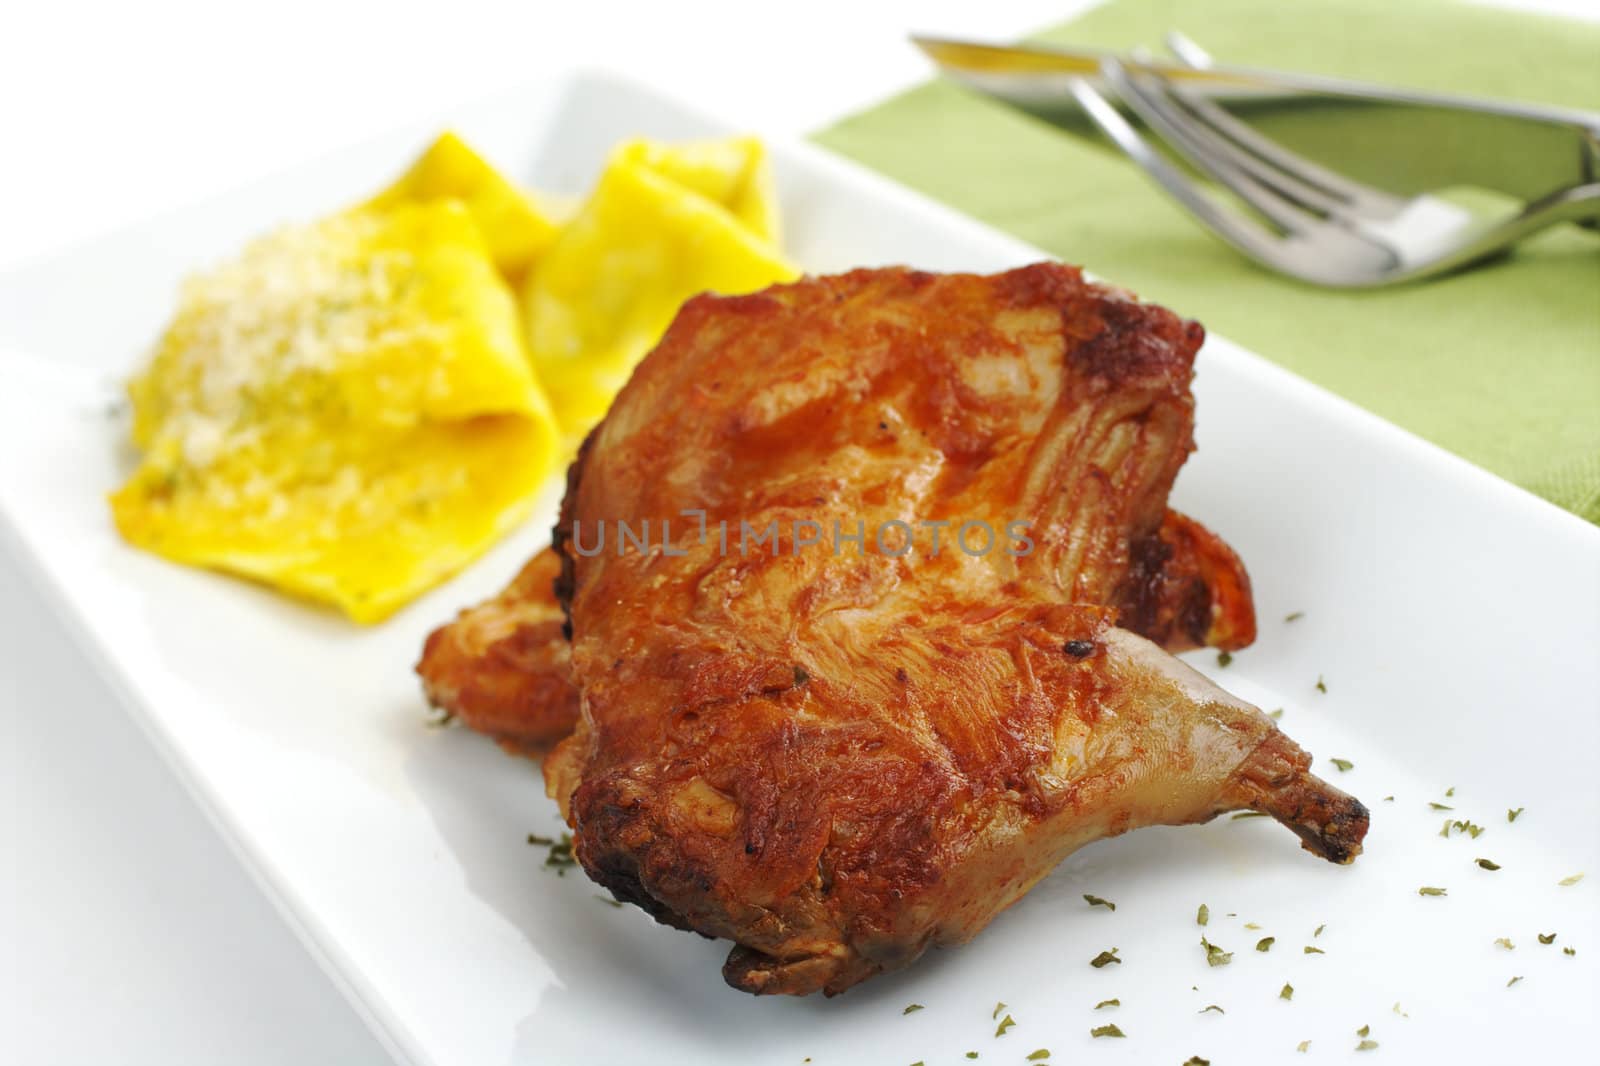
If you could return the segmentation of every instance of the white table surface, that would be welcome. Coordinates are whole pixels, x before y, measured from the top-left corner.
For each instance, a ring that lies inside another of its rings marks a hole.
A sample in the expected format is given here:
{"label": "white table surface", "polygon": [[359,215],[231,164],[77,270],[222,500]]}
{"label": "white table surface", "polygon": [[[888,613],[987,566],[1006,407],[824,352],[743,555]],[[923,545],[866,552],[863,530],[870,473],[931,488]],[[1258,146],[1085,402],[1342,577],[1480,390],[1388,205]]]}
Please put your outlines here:
{"label": "white table surface", "polygon": [[[908,29],[999,38],[1067,16],[1084,0],[823,0],[781,6],[723,2],[564,4],[456,2],[449,5],[288,0],[243,7],[218,2],[5,3],[0,18],[0,268],[305,160],[368,134],[514,84],[546,65],[606,65],[694,100],[724,100],[717,110],[770,137],[800,133],[922,77],[927,67],[902,39]],[[8,790],[0,807],[0,975],[0,1061],[33,1064],[376,1064],[390,1061],[267,902],[27,581],[18,563],[0,550],[0,778]],[[1539,0],[1517,6],[1600,16],[1597,0]]]}

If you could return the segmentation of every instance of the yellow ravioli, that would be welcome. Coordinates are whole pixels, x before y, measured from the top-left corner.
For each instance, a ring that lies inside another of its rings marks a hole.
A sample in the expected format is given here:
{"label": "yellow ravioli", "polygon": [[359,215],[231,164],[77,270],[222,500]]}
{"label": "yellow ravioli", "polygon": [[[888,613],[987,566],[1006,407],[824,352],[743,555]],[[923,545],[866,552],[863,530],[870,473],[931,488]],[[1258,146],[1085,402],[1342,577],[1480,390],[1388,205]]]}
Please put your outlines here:
{"label": "yellow ravioli", "polygon": [[181,562],[229,570],[341,608],[359,622],[377,621],[472,559],[520,519],[557,458],[558,438],[550,409],[528,366],[510,290],[494,268],[471,212],[458,201],[443,199],[339,215],[314,225],[289,227],[252,244],[238,259],[191,280],[147,370],[131,386],[135,441],[144,452],[140,467],[111,501],[117,527],[130,542]]}
{"label": "yellow ravioli", "polygon": [[371,209],[388,209],[402,204],[448,199],[460,200],[478,224],[497,268],[507,279],[519,279],[555,237],[558,228],[551,212],[535,200],[531,194],[513,185],[453,132],[443,133],[396,182],[362,206]]}
{"label": "yellow ravioli", "polygon": [[523,291],[531,359],[568,438],[582,434],[602,416],[636,364],[659,339],[684,301],[700,292],[745,293],[797,277],[798,271],[783,258],[776,247],[777,215],[768,165],[758,141],[743,138],[669,146],[636,140],[616,149],[592,194],[539,259]]}

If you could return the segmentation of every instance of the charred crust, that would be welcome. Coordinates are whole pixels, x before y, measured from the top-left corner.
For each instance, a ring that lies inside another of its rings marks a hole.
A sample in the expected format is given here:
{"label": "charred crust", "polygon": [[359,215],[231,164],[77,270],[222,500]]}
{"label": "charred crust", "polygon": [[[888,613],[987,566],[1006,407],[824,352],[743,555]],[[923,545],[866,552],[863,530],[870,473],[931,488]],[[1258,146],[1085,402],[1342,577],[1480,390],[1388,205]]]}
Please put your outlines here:
{"label": "charred crust", "polygon": [[563,613],[563,635],[570,641],[572,637],[571,604],[576,591],[576,561],[574,555],[566,549],[576,517],[578,493],[584,470],[596,441],[605,423],[603,419],[586,436],[567,472],[567,483],[557,523],[552,530],[552,548],[561,559],[560,571],[554,580],[553,591]]}

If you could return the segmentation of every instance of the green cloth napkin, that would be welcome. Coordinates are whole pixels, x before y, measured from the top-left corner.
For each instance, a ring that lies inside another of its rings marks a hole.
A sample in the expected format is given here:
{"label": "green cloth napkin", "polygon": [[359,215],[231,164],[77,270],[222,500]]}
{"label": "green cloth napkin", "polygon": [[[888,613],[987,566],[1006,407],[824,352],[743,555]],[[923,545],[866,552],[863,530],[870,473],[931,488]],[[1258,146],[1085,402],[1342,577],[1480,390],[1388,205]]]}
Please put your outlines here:
{"label": "green cloth napkin", "polygon": [[[1204,231],[1102,140],[1063,131],[947,82],[937,81],[904,93],[818,134],[819,142],[1075,264],[1203,322],[1211,329],[1589,520],[1600,524],[1600,236],[1566,225],[1525,243],[1506,259],[1448,278],[1389,290],[1354,292],[1313,288],[1257,268]],[[1223,62],[1343,76],[1400,85],[1600,109],[1600,26],[1432,0],[1116,0],[1038,38],[1111,49],[1159,44],[1163,31],[1174,27],[1192,36]],[[1289,136],[1317,115],[1276,115],[1273,135]]]}

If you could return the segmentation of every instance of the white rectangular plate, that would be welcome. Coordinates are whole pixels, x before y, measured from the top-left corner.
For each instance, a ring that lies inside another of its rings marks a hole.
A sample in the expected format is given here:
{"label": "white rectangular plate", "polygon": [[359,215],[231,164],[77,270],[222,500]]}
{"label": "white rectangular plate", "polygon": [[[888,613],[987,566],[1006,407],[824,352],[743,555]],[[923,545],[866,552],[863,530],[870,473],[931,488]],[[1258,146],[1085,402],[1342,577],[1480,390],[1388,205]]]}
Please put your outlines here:
{"label": "white rectangular plate", "polygon": [[[125,547],[111,527],[103,497],[125,472],[124,427],[105,410],[172,306],[177,279],[277,222],[320,215],[380,185],[436,130],[420,126],[0,278],[0,530],[36,571],[96,659],[268,891],[399,1057],[418,1063],[907,1063],[1018,1062],[1047,1047],[1052,1061],[1282,1063],[1307,1039],[1313,1057],[1350,1054],[1364,1025],[1391,1061],[1501,1062],[1600,1045],[1596,1016],[1600,879],[1600,532],[1219,339],[1211,338],[1198,362],[1199,450],[1183,471],[1173,503],[1223,534],[1249,563],[1262,622],[1261,640],[1222,670],[1211,655],[1194,659],[1234,692],[1272,709],[1333,779],[1373,808],[1367,851],[1350,869],[1320,863],[1265,819],[1142,831],[1084,849],[970,945],[941,952],[833,1000],[750,999],[720,981],[721,945],[655,925],[639,911],[605,906],[578,870],[558,878],[524,836],[560,830],[535,767],[464,731],[429,729],[411,668],[426,631],[500,586],[546,537],[556,486],[535,519],[470,570],[380,627],[366,630],[230,578],[183,569]],[[790,250],[812,272],[883,263],[989,272],[1041,254],[810,147],[774,145]],[[596,76],[549,83],[453,117],[455,126],[531,186],[578,193],[618,138],[714,135],[727,130],[633,86]],[[1200,934],[1233,953],[1231,965],[1208,968]],[[1447,815],[1486,827],[1480,837],[1439,833]],[[1127,1039],[1092,1039],[1090,1028],[1114,1021]],[[1115,946],[1123,962],[1095,970],[1088,960]],[[996,1037],[998,1001],[1017,1024]],[[1114,900],[1116,912],[1086,905],[1084,892]]]}

